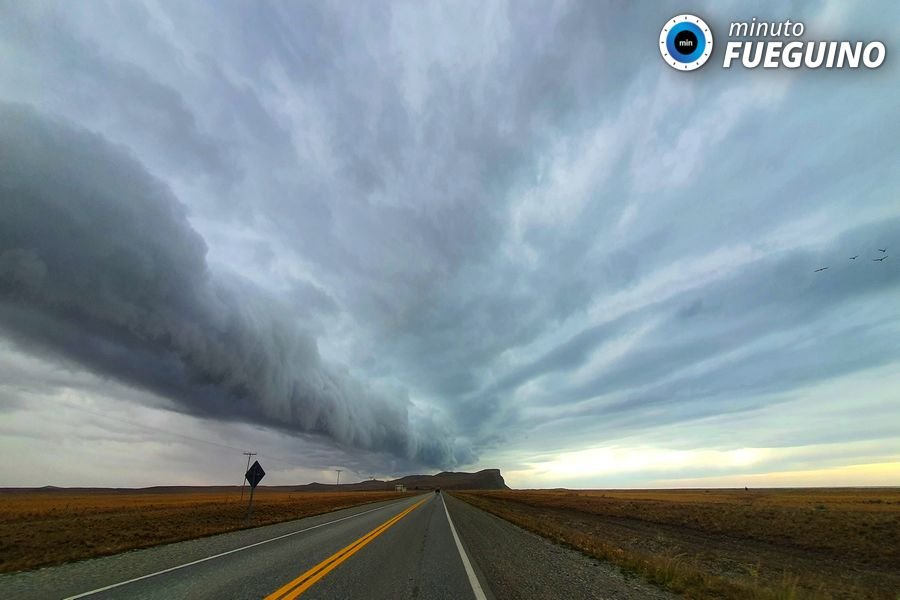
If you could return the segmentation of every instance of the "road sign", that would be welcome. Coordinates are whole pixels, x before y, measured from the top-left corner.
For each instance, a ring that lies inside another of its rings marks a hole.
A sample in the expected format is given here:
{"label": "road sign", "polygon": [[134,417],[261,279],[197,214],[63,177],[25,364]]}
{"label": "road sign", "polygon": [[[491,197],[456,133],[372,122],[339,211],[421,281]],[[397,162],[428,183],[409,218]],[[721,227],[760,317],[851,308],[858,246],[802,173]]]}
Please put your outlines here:
{"label": "road sign", "polygon": [[246,479],[252,488],[255,488],[263,478],[265,476],[265,472],[257,460],[255,461],[245,474]]}

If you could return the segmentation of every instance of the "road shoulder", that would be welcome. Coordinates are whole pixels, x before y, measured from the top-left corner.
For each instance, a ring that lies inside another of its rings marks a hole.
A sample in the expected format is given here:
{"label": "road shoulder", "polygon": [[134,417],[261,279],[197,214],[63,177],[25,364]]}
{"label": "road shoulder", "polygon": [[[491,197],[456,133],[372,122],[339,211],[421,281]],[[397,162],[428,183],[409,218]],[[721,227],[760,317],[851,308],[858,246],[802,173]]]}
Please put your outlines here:
{"label": "road shoulder", "polygon": [[500,518],[485,512],[447,494],[446,502],[460,537],[473,563],[497,600],[526,600],[575,598],[613,600],[671,600],[679,597],[651,584],[638,577],[625,573],[615,566],[587,556],[579,552],[527,531]]}

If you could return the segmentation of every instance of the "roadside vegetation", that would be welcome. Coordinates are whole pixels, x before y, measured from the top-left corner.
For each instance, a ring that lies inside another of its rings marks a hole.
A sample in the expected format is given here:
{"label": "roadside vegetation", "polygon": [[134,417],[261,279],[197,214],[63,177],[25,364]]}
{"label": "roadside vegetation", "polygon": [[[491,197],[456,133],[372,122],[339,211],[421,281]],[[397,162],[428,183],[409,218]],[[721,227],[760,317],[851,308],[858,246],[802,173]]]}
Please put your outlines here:
{"label": "roadside vegetation", "polygon": [[900,488],[882,489],[687,490],[657,491],[578,491],[566,490],[480,491],[453,493],[459,498],[522,527],[616,565],[686,597],[699,599],[760,600],[900,599]]}
{"label": "roadside vegetation", "polygon": [[105,555],[311,516],[367,503],[398,498],[398,492],[303,493],[259,487],[254,496],[252,521],[245,522],[249,489],[241,502],[239,488],[225,488],[213,491],[183,490],[72,490],[58,489],[26,491],[0,491],[0,572],[12,572]]}

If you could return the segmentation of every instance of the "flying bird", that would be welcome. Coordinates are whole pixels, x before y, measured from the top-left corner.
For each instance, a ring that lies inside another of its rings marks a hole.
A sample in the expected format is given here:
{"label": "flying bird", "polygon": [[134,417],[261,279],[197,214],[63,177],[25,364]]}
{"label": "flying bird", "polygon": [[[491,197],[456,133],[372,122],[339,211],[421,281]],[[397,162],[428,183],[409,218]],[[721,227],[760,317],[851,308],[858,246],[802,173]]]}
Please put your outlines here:
{"label": "flying bird", "polygon": [[887,257],[888,256],[883,256],[882,258],[874,259],[871,260],[878,262],[884,261]]}
{"label": "flying bird", "polygon": [[879,248],[878,250],[883,253],[886,253],[887,250],[885,249],[881,249]]}
{"label": "flying bird", "polygon": [[849,258],[851,260],[855,260],[857,259],[859,255],[856,255]]}
{"label": "flying bird", "polygon": [[820,272],[828,269],[830,267],[825,267],[817,269],[813,272]]}

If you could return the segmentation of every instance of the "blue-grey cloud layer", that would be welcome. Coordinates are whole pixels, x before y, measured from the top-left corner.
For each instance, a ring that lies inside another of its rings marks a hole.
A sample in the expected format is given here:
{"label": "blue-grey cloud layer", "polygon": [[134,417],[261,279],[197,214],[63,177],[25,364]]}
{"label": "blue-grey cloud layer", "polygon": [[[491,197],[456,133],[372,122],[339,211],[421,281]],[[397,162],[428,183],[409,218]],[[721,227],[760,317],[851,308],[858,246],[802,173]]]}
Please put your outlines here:
{"label": "blue-grey cloud layer", "polygon": [[284,317],[281,306],[258,297],[258,293],[233,280],[219,281],[206,268],[204,240],[188,225],[183,206],[124,152],[98,137],[40,117],[15,105],[0,105],[0,176],[5,217],[0,224],[0,323],[9,336],[27,346],[60,355],[98,373],[139,386],[176,401],[182,410],[222,419],[242,420],[325,435],[350,447],[391,453],[430,465],[456,464],[469,455],[458,456],[446,434],[428,421],[411,419],[406,396],[385,397],[321,361],[314,342]]}
{"label": "blue-grey cloud layer", "polygon": [[[712,62],[695,74],[666,70],[653,42],[670,8],[609,3],[426,5],[372,5],[348,11],[316,4],[186,6],[149,2],[86,8],[6,4],[1,21],[0,100],[4,100],[0,320],[5,335],[30,352],[76,362],[93,371],[152,391],[189,413],[325,435],[340,444],[442,467],[469,463],[498,450],[578,448],[672,424],[760,409],[815,383],[898,363],[898,256],[872,263],[877,247],[900,248],[896,120],[891,117],[900,80],[891,60],[876,73],[722,71]],[[900,45],[888,19],[826,2],[760,6],[755,15],[806,20],[808,36],[843,32]],[[749,18],[739,3],[678,7],[702,13],[718,32],[731,19]],[[884,436],[875,419],[846,428],[847,441]],[[762,432],[749,432],[737,443],[778,445]],[[803,444],[821,441],[809,430]]]}

